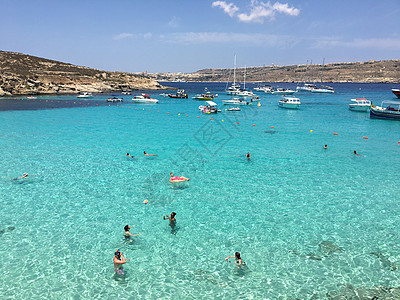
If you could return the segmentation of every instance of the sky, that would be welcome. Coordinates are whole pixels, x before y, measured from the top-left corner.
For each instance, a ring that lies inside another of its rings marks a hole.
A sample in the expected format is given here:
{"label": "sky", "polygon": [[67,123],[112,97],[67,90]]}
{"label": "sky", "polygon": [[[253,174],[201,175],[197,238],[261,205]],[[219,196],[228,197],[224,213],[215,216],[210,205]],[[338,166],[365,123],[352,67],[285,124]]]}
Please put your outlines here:
{"label": "sky", "polygon": [[0,50],[18,52],[108,71],[149,72],[193,72],[207,68],[232,68],[235,53],[238,67],[251,66],[306,64],[308,60],[320,65],[325,57],[325,63],[396,59],[400,59],[400,0],[281,0],[277,1],[235,0],[220,1],[210,0],[118,0],[111,1],[73,0],[64,1],[55,0],[0,0]]}

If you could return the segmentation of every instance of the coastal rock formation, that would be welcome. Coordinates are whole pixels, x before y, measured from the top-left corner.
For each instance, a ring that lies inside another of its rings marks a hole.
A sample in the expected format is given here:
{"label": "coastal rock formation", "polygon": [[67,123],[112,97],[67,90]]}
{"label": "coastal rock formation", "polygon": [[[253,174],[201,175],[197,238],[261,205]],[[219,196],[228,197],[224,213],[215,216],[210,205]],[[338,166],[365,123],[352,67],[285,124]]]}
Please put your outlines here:
{"label": "coastal rock formation", "polygon": [[[321,81],[321,75],[323,78],[323,82],[343,82],[370,83],[400,83],[400,60],[393,60],[358,62],[332,63],[323,65],[295,65],[279,66],[275,65],[259,67],[246,67],[246,82],[305,82],[312,83]],[[188,81],[199,81],[222,82],[233,81],[233,73],[232,69],[205,69],[192,73],[169,73],[149,74],[155,79],[161,81],[169,81],[175,79],[180,79]],[[236,68],[236,80],[240,82],[243,80],[244,68]]]}
{"label": "coastal rock formation", "polygon": [[89,68],[23,54],[19,53],[0,51],[0,96],[22,95],[45,94],[66,94],[84,92],[100,93],[107,92],[129,90],[150,90],[163,88],[158,82],[147,76],[123,72],[107,72]]}

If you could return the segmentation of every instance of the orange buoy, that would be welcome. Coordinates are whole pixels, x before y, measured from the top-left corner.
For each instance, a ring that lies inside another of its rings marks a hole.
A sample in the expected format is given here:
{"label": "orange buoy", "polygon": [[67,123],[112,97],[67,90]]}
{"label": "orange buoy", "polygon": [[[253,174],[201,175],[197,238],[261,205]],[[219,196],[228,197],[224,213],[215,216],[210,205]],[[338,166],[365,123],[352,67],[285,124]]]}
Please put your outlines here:
{"label": "orange buoy", "polygon": [[367,139],[369,138],[364,136],[363,139]]}
{"label": "orange buoy", "polygon": [[211,120],[214,120],[212,117]]}
{"label": "orange buoy", "polygon": [[199,118],[199,116],[196,117]]}
{"label": "orange buoy", "polygon": [[188,117],[188,115],[185,116]]}
{"label": "orange buoy", "polygon": [[156,111],[159,113],[161,111]]}
{"label": "orange buoy", "polygon": [[256,126],[254,123],[253,126]]}
{"label": "orange buoy", "polygon": [[239,122],[235,122],[238,124],[239,124]]}
{"label": "orange buoy", "polygon": [[338,133],[333,133],[333,135],[338,135]]}
{"label": "orange buoy", "polygon": [[271,126],[272,129],[274,129],[274,126]]}

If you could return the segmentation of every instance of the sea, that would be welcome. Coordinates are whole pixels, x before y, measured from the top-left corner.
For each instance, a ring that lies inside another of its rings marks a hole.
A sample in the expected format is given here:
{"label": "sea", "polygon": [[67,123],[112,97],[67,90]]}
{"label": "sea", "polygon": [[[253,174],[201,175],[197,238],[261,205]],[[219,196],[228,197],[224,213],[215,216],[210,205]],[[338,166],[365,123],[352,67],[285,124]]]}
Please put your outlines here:
{"label": "sea", "polygon": [[[224,92],[227,83],[163,83],[167,86],[186,89],[190,99],[172,99],[159,94],[175,93],[176,89],[146,92],[160,101],[156,105],[136,104],[130,99],[143,91],[136,91],[130,96],[115,93],[94,95],[91,99],[77,99],[76,95],[56,96],[40,96],[36,99],[17,97],[0,100],[0,247],[0,299],[326,299],[330,296],[362,290],[400,287],[400,195],[397,175],[400,164],[400,121],[370,119],[369,113],[349,111],[351,98],[368,98],[377,106],[384,100],[395,100],[390,84],[332,84],[335,94],[296,93],[302,104],[299,110],[278,108],[279,96],[257,92],[259,100],[236,111],[228,111],[221,101],[231,99]],[[214,99],[221,111],[217,114],[204,114],[197,108],[204,103],[191,98],[206,89],[219,96]],[[118,248],[129,261],[123,266],[124,274],[114,273],[113,256]],[[169,183],[170,172],[191,179],[181,184]],[[127,241],[123,235],[125,225],[130,225],[132,234],[143,233]],[[176,212],[176,226],[172,228],[163,216]],[[120,103],[107,103],[106,98],[119,95],[125,99]],[[239,251],[245,265],[237,266],[232,256]],[[295,88],[295,83],[276,83],[274,87]],[[18,179],[25,171],[29,174],[27,179]],[[144,151],[158,156],[144,156]],[[247,84],[249,90],[256,84]]]}

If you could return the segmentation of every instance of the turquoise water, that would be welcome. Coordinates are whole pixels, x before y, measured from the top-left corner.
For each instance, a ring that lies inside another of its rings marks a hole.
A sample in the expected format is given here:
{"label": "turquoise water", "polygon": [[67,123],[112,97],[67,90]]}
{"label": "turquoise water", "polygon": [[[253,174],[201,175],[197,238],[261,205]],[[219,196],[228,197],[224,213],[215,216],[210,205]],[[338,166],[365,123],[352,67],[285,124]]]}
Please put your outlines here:
{"label": "turquoise water", "polygon": [[[376,103],[393,99],[389,85],[337,84],[334,95],[298,94],[302,102],[301,110],[288,110],[277,107],[278,96],[261,95],[261,107],[244,107],[241,112],[225,112],[222,104],[224,84],[181,84],[192,96],[206,87],[221,95],[216,99],[223,111],[217,115],[203,115],[197,108],[201,102],[190,100],[174,100],[158,96],[159,105],[136,105],[127,100],[120,105],[0,112],[0,149],[2,156],[0,163],[0,270],[2,274],[0,298],[81,298],[124,299],[149,298],[191,299],[198,298],[251,299],[324,298],[327,292],[340,289],[348,284],[358,287],[399,286],[400,245],[400,210],[397,177],[400,147],[400,122],[369,119],[368,114],[348,111],[349,98],[367,97]],[[124,265],[125,276],[114,276],[112,259],[115,249],[120,249],[130,261]],[[238,269],[224,258],[240,251],[247,268]],[[187,183],[173,187],[168,181],[170,171],[192,179]],[[123,240],[123,228],[125,224],[136,225],[130,232],[143,234],[129,243]],[[174,235],[162,215],[177,212],[177,230]],[[27,180],[10,181],[25,172],[36,175]],[[156,157],[143,157],[143,150],[160,155]],[[74,97],[43,97],[44,99],[70,100]],[[252,155],[251,162],[243,157],[249,150]],[[327,252],[326,242],[337,249]],[[365,157],[352,155],[354,149]],[[125,158],[127,152],[137,159]],[[103,100],[108,96],[98,96],[95,100]]]}

